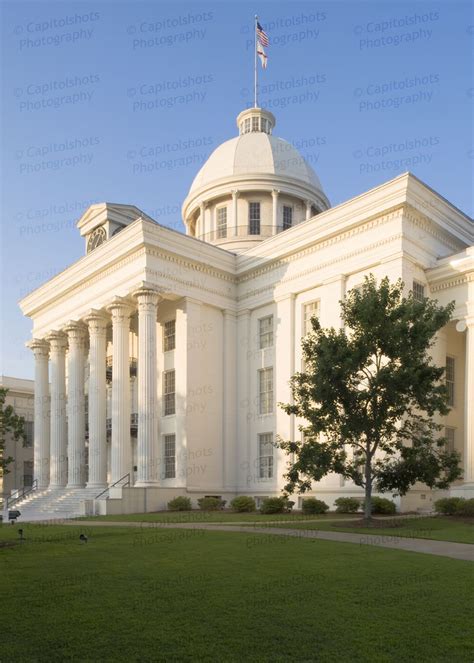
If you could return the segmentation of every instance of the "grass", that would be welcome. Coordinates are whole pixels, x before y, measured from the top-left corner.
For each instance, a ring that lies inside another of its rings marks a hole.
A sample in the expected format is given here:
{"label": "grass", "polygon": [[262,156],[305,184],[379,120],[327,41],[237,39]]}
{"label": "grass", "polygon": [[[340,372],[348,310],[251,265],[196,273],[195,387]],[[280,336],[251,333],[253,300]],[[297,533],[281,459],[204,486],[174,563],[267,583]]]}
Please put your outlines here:
{"label": "grass", "polygon": [[[473,616],[472,567],[469,562],[380,548],[279,536],[194,530],[135,529],[88,527],[83,521],[76,526],[22,524],[26,541],[0,549],[3,604],[1,659],[8,662],[117,661],[290,661],[402,663],[410,660],[472,662],[474,649],[470,635]],[[0,529],[0,541],[17,542],[18,526],[3,525]],[[78,533],[87,532],[90,542],[81,545]]]}
{"label": "grass", "polygon": [[337,518],[350,519],[354,517],[352,514],[333,514],[318,516],[320,515],[307,515],[299,513],[271,514],[266,515],[255,512],[253,513],[238,513],[222,511],[200,511],[199,510],[184,512],[170,512],[170,511],[135,514],[127,514],[87,517],[79,519],[85,521],[91,520],[121,522],[119,521],[138,522],[188,523],[195,522],[223,523],[242,522],[247,522],[286,521],[302,521],[332,518]]}
{"label": "grass", "polygon": [[433,516],[391,520],[387,523],[387,527],[383,527],[383,522],[378,521],[376,528],[351,527],[351,523],[337,524],[323,521],[315,523],[293,523],[285,524],[285,528],[347,532],[375,534],[446,541],[474,544],[474,518],[471,523],[466,519],[460,519],[449,517],[437,517]]}

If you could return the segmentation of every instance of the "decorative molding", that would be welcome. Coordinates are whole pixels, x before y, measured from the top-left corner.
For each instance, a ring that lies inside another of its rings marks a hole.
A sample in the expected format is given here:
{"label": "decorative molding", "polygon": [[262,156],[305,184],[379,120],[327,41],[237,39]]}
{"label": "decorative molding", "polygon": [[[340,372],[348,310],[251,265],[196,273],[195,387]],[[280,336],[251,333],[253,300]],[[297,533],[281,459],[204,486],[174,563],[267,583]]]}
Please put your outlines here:
{"label": "decorative molding", "polygon": [[469,274],[460,275],[453,278],[448,278],[433,284],[429,283],[430,290],[432,293],[437,292],[468,283],[474,282],[474,272]]}
{"label": "decorative molding", "polygon": [[413,224],[440,241],[442,243],[453,249],[454,252],[459,252],[466,248],[466,243],[459,240],[455,240],[453,236],[438,227],[429,219],[408,203],[405,203],[404,208],[404,217]]}
{"label": "decorative molding", "polygon": [[308,268],[288,277],[280,279],[279,281],[258,289],[246,292],[245,295],[238,296],[238,301],[242,301],[247,298],[273,289],[277,286],[285,284],[318,271],[327,267],[344,261],[362,253],[372,250],[397,240],[402,239],[403,235],[401,232],[384,239],[365,246],[360,249],[341,255],[336,258],[331,259],[323,263],[319,263],[315,266]]}
{"label": "decorative molding", "polygon": [[[238,284],[242,283],[286,265],[292,263],[301,258],[307,256],[352,237],[384,224],[392,220],[401,216],[402,206],[387,214],[381,215],[341,233],[336,233],[332,236],[326,239],[318,240],[309,246],[295,251],[282,258],[271,260],[265,265],[251,269],[244,274],[238,277]],[[358,252],[364,252],[368,247],[365,247]]]}

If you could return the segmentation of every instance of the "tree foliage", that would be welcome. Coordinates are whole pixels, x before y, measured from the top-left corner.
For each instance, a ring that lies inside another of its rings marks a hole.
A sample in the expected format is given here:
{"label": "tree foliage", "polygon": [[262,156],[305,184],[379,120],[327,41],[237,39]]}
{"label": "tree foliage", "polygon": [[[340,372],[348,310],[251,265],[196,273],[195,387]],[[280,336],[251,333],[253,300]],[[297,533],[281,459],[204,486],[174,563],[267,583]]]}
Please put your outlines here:
{"label": "tree foliage", "polygon": [[6,439],[7,434],[12,434],[15,440],[24,439],[24,417],[17,415],[14,410],[13,406],[9,405],[5,405],[6,397],[8,389],[0,388],[0,476],[9,473],[7,466],[14,460],[11,456],[7,457],[4,456]]}
{"label": "tree foliage", "polygon": [[285,490],[290,493],[307,491],[313,482],[334,471],[365,489],[366,518],[370,517],[370,498],[374,486],[379,492],[391,491],[403,495],[415,482],[420,481],[432,488],[445,488],[460,475],[459,455],[446,449],[446,439],[439,434],[441,427],[434,419],[436,414],[448,414],[447,391],[443,378],[445,369],[434,365],[428,353],[434,342],[435,335],[450,319],[455,303],[443,307],[428,298],[419,301],[411,294],[403,297],[403,282],[392,283],[385,277],[378,286],[374,275],[369,275],[361,288],[350,291],[341,306],[344,328],[337,330],[333,328],[323,329],[316,318],[311,319],[313,331],[302,339],[305,368],[290,379],[294,403],[279,405],[288,413],[302,418],[305,422],[300,428],[304,438],[300,441],[280,441],[280,446],[296,458],[288,472]]}

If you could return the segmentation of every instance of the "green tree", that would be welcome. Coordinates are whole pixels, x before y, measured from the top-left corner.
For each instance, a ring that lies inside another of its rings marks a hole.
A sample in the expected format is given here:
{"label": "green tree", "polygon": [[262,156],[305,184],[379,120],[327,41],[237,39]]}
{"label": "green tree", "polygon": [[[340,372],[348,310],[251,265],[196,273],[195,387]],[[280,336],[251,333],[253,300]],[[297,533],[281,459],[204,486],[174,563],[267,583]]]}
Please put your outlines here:
{"label": "green tree", "polygon": [[295,459],[286,476],[288,481],[284,491],[303,493],[310,489],[312,481],[318,481],[330,472],[338,473],[365,489],[365,519],[371,519],[371,497],[374,488],[381,492],[391,491],[403,496],[415,482],[420,481],[430,487],[445,488],[461,475],[458,454],[447,449],[446,439],[438,434],[442,427],[434,421],[435,414],[445,415],[449,412],[446,386],[443,379],[445,369],[431,364],[428,352],[434,342],[435,335],[450,319],[455,303],[443,307],[428,298],[418,301],[411,292],[408,297],[403,297],[403,282],[392,284],[385,277],[378,286],[374,275],[369,275],[361,288],[352,290],[341,304],[344,329],[322,329],[317,319],[311,319],[313,331],[302,339],[305,369],[291,378],[293,404],[279,404],[287,413],[303,418],[306,423],[299,428],[304,438],[300,441],[279,441],[280,446]]}
{"label": "green tree", "polygon": [[5,449],[6,435],[10,432],[15,440],[21,439],[25,442],[24,427],[25,419],[14,412],[13,406],[9,405],[5,405],[6,397],[8,389],[0,388],[0,477],[9,472],[7,466],[14,460],[11,456],[7,457],[4,456]]}

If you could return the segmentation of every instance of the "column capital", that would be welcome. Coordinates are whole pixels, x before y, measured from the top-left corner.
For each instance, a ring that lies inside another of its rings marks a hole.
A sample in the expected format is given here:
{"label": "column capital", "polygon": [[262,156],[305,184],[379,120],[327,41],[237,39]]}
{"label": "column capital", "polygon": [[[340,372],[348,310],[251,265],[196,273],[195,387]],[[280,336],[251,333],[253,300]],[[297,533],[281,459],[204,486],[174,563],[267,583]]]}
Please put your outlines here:
{"label": "column capital", "polygon": [[134,309],[132,302],[128,299],[123,297],[116,296],[109,305],[106,306],[106,310],[112,315],[113,320],[128,319],[132,313]]}
{"label": "column capital", "polygon": [[280,190],[275,188],[273,190],[272,188],[271,194],[272,192],[272,196],[276,197],[280,194]]}
{"label": "column capital", "polygon": [[231,192],[233,198],[238,198],[240,195],[240,190],[236,189],[232,189]]}
{"label": "column capital", "polygon": [[154,285],[143,280],[132,292],[133,298],[137,300],[139,309],[151,307],[156,307],[163,299],[163,294],[161,290]]}
{"label": "column capital", "polygon": [[43,339],[34,338],[26,343],[26,347],[27,347],[33,351],[35,358],[49,358],[49,343]]}
{"label": "column capital", "polygon": [[49,342],[51,351],[58,352],[65,352],[67,345],[67,337],[65,333],[61,331],[54,330],[54,331],[49,332],[45,338]]}
{"label": "column capital", "polygon": [[460,332],[464,332],[469,328],[473,328],[474,326],[474,316],[467,316],[457,321],[456,326],[456,331]]}
{"label": "column capital", "polygon": [[63,330],[68,336],[69,343],[73,343],[78,344],[84,343],[86,337],[87,331],[87,326],[83,322],[71,320],[67,324],[63,329]]}
{"label": "column capital", "polygon": [[88,326],[89,330],[89,334],[99,335],[100,334],[106,334],[106,328],[109,321],[109,317],[106,313],[101,310],[94,309],[90,309],[84,320]]}

